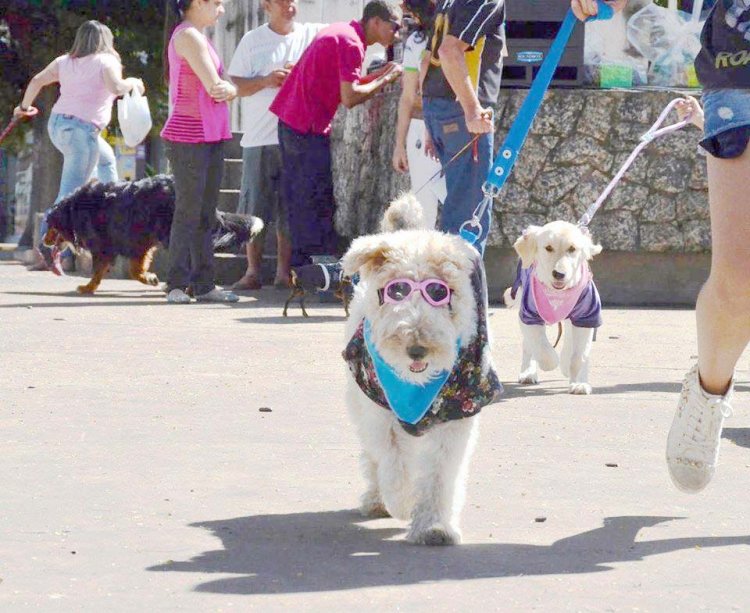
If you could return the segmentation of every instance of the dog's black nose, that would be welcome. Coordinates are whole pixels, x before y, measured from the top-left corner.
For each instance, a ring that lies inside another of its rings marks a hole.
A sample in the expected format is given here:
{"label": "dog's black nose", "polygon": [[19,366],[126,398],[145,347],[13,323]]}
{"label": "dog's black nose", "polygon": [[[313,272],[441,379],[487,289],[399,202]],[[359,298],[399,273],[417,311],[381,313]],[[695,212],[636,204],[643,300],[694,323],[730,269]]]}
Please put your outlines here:
{"label": "dog's black nose", "polygon": [[428,352],[427,348],[423,346],[415,344],[408,347],[407,352],[408,356],[414,360],[420,360],[426,356]]}
{"label": "dog's black nose", "polygon": [[552,273],[553,278],[557,280],[561,280],[565,278],[565,274],[557,271],[558,270],[553,270]]}

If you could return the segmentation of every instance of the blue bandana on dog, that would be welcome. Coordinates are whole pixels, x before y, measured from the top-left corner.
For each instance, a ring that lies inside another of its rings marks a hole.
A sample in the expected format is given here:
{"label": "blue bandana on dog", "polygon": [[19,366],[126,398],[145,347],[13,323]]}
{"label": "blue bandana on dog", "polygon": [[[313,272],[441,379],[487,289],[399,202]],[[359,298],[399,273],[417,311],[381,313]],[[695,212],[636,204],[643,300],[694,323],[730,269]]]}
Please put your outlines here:
{"label": "blue bandana on dog", "polygon": [[503,389],[493,367],[483,370],[484,352],[489,351],[487,330],[485,285],[481,263],[477,262],[471,280],[477,307],[477,334],[470,344],[459,349],[457,360],[450,372],[445,371],[425,385],[417,385],[404,382],[382,358],[375,349],[369,338],[369,322],[363,319],[342,354],[362,392],[371,400],[385,409],[393,411],[405,432],[418,437],[435,425],[449,421],[473,416],[480,412],[481,408],[495,401]]}
{"label": "blue bandana on dog", "polygon": [[450,374],[447,370],[442,371],[423,384],[417,384],[404,380],[396,372],[380,355],[371,339],[371,329],[370,322],[365,319],[363,329],[363,337],[379,383],[382,388],[388,404],[400,421],[413,425],[417,423],[427,412],[439,394]]}

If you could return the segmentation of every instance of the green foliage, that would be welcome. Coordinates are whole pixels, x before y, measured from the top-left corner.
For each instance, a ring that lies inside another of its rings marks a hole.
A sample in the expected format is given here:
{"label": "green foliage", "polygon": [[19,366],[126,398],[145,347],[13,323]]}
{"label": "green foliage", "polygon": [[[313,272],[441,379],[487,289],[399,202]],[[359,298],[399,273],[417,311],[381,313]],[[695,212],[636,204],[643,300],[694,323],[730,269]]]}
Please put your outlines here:
{"label": "green foliage", "polygon": [[[0,11],[0,125],[1,130],[12,117],[12,109],[19,103],[29,79],[56,57],[66,52],[72,44],[78,27],[86,20],[95,19],[107,25],[113,32],[116,48],[122,59],[124,76],[141,77],[145,84],[156,131],[162,125],[167,113],[167,91],[162,78],[162,59],[165,0],[0,0],[6,7]],[[3,147],[19,143],[24,129],[28,129],[29,122],[25,122],[3,143]],[[43,114],[47,115],[50,108],[42,108]]]}

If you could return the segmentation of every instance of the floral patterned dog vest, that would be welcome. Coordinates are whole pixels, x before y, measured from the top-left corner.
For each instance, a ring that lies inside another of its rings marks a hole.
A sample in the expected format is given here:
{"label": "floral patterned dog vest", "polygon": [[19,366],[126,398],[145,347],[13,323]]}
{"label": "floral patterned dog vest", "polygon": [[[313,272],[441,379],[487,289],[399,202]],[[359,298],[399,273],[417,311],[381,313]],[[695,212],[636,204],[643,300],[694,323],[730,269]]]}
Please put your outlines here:
{"label": "floral patterned dog vest", "polygon": [[[484,352],[489,350],[486,313],[487,307],[484,274],[481,263],[477,263],[471,278],[472,286],[477,306],[477,334],[469,345],[459,349],[457,360],[442,388],[427,412],[415,425],[399,420],[400,425],[407,433],[419,437],[435,425],[452,420],[470,417],[479,413],[482,407],[494,402],[502,392],[502,386],[493,367],[484,372],[482,368]],[[375,371],[372,359],[365,345],[363,319],[342,354],[362,392],[371,400],[385,409],[391,410]]]}

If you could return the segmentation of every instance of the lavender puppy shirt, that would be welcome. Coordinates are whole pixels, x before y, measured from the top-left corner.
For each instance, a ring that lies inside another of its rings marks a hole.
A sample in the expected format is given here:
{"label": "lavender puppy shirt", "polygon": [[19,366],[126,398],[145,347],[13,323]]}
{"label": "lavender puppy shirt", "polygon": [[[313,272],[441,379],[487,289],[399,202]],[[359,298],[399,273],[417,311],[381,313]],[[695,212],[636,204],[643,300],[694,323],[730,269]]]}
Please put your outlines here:
{"label": "lavender puppy shirt", "polygon": [[533,266],[523,269],[519,261],[516,278],[511,291],[511,297],[515,300],[519,287],[522,291],[520,310],[520,317],[522,322],[528,325],[551,325],[569,318],[574,326],[584,328],[597,328],[602,325],[601,310],[601,301],[591,273],[587,263],[584,263],[580,283],[571,289],[556,290],[541,283],[535,275]]}

